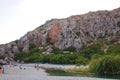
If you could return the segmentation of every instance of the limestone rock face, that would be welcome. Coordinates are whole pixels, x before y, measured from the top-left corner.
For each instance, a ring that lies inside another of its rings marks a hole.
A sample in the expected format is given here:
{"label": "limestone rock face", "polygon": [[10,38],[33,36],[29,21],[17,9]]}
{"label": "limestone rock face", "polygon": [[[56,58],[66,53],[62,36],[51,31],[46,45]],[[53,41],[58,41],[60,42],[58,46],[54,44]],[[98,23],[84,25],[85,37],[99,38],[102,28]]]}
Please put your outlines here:
{"label": "limestone rock face", "polygon": [[19,50],[17,46],[13,46],[13,50],[12,48],[13,53],[19,53]]}
{"label": "limestone rock face", "polygon": [[[45,49],[49,52],[50,51],[52,50],[50,46],[52,46],[56,47],[60,49],[64,49],[69,47],[72,46],[79,50],[84,46],[86,46],[94,43],[99,39],[104,39],[108,41],[110,41],[113,39],[117,40],[114,42],[116,43],[120,43],[120,8],[109,11],[103,11],[91,12],[81,15],[70,16],[70,17],[62,19],[53,19],[48,21],[44,24],[34,30],[27,33],[22,37],[19,40],[15,41],[2,45],[0,45],[0,55],[4,55],[6,54],[12,56],[14,56],[11,54],[17,53],[22,51],[28,53],[33,45],[35,45],[35,48],[39,48],[41,47]],[[49,46],[49,50],[48,48]]]}
{"label": "limestone rock face", "polygon": [[5,45],[0,45],[0,55],[4,55],[5,53]]}

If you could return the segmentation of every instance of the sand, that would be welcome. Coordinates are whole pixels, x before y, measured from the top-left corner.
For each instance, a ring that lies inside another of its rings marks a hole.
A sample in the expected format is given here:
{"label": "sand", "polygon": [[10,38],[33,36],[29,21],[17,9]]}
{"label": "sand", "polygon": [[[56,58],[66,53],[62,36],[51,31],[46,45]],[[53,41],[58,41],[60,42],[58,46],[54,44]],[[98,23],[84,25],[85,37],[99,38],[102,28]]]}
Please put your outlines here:
{"label": "sand", "polygon": [[[83,77],[72,77],[68,76],[70,77],[66,76],[48,76],[50,75],[46,73],[45,70],[41,69],[41,68],[38,70],[37,71],[34,67],[33,68],[34,64],[24,64],[26,65],[22,65],[22,69],[19,68],[19,66],[14,66],[10,67],[9,65],[5,66],[4,65],[5,71],[5,73],[4,74],[0,74],[0,80],[111,80],[109,79],[97,78]],[[50,66],[49,63],[48,66]]]}

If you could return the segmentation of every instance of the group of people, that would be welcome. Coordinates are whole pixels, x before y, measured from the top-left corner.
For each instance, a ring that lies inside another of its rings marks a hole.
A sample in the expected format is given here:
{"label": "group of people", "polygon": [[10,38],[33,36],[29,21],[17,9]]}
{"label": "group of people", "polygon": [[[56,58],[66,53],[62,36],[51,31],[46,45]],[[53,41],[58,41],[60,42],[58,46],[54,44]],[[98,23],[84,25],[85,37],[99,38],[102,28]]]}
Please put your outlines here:
{"label": "group of people", "polygon": [[26,70],[26,67],[24,65],[23,67],[21,63],[19,66],[19,69],[24,70]]}
{"label": "group of people", "polygon": [[35,64],[35,69],[39,70],[40,68],[39,64]]}

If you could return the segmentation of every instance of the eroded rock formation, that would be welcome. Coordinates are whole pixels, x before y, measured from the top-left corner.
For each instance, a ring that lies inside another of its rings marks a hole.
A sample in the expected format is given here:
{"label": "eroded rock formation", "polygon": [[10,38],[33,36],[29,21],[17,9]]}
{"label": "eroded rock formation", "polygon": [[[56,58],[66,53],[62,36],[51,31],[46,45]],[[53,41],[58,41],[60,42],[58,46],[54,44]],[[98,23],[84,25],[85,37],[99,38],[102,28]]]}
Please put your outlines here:
{"label": "eroded rock formation", "polygon": [[35,48],[39,48],[40,49],[41,47],[47,49],[46,51],[51,51],[51,45],[60,49],[64,49],[69,47],[72,46],[79,50],[84,46],[86,46],[94,43],[99,39],[101,38],[107,41],[113,40],[114,39],[116,40],[115,43],[120,43],[120,8],[110,11],[103,11],[91,12],[81,15],[77,15],[62,19],[53,19],[48,21],[44,24],[34,30],[29,32],[22,37],[17,41],[14,41],[6,44],[0,45],[0,55],[8,55],[12,57],[14,54],[22,51],[28,53],[30,48],[30,45],[33,44],[35,45]]}

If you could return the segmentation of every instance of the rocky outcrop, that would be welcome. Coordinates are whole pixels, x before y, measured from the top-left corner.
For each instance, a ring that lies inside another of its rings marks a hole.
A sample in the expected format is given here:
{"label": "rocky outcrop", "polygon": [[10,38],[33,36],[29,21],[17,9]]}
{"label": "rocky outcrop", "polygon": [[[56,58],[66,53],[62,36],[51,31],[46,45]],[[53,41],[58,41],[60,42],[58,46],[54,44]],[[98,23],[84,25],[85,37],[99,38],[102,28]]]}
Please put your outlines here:
{"label": "rocky outcrop", "polygon": [[5,55],[5,45],[0,45],[0,54],[1,56]]}
{"label": "rocky outcrop", "polygon": [[52,50],[52,46],[56,47],[60,49],[64,49],[69,47],[72,46],[79,50],[84,46],[88,46],[89,45],[97,42],[97,40],[102,39],[107,41],[108,42],[109,42],[114,39],[115,40],[114,43],[120,43],[120,8],[109,11],[103,11],[91,12],[81,15],[77,15],[62,19],[53,19],[48,21],[44,24],[34,30],[29,32],[22,37],[17,41],[14,41],[10,43],[2,45],[0,45],[0,55],[8,55],[13,56],[14,53],[17,53],[22,51],[28,53],[30,49],[31,45],[35,44],[35,48],[41,49],[39,48],[41,47],[47,50],[45,51],[50,51]]}

